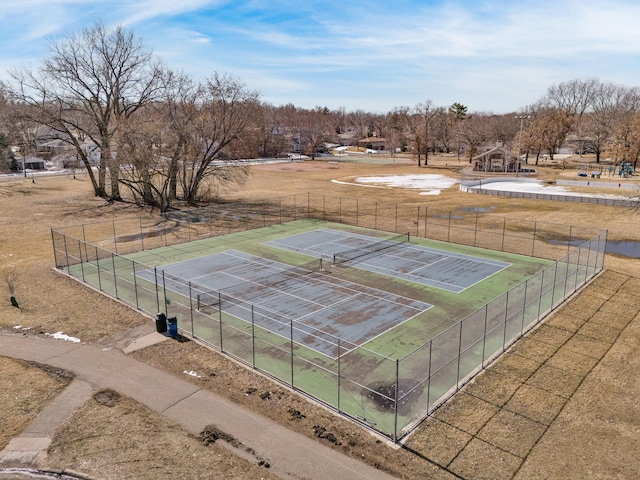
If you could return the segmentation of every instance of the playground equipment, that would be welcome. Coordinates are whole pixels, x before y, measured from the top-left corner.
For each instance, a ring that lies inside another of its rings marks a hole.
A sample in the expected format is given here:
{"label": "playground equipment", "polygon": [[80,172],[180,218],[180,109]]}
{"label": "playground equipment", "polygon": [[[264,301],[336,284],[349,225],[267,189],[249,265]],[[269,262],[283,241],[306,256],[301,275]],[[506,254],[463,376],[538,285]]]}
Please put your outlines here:
{"label": "playground equipment", "polygon": [[634,170],[631,164],[627,162],[624,162],[619,165],[619,169],[618,174],[621,177],[627,178],[628,177],[635,174]]}

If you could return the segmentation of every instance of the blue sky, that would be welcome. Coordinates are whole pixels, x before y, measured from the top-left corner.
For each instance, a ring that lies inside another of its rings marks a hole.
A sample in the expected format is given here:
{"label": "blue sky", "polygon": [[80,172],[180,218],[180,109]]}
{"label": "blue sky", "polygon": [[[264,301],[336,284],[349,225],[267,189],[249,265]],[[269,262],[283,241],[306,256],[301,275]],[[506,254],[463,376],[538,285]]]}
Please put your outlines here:
{"label": "blue sky", "polygon": [[129,28],[169,66],[201,79],[215,72],[228,73],[241,79],[248,87],[259,91],[264,101],[277,105],[290,103],[307,109],[319,106],[384,113],[398,106],[412,107],[428,99],[443,107],[459,101],[473,111],[504,113],[516,111],[538,100],[552,84],[591,77],[628,86],[640,84],[640,2],[633,0],[395,0],[386,2],[289,0],[258,1],[183,0],[2,0],[0,7],[0,79],[7,79],[9,69],[24,65],[36,66],[48,54],[48,41],[100,21]]}

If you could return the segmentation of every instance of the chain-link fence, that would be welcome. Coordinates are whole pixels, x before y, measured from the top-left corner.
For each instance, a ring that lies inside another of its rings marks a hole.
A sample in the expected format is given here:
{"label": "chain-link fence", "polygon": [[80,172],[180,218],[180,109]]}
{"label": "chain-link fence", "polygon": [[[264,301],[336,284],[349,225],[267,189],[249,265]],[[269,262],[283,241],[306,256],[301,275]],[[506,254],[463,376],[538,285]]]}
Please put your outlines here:
{"label": "chain-link fence", "polygon": [[[636,184],[631,191],[627,190],[626,195],[619,194],[618,198],[596,194],[586,195],[582,194],[578,195],[520,191],[514,191],[499,189],[492,189],[490,185],[497,182],[525,183],[539,183],[539,181],[529,177],[525,172],[519,177],[515,177],[511,174],[496,177],[482,172],[476,172],[467,167],[461,175],[460,188],[464,192],[480,194],[516,198],[522,198],[593,204],[637,209],[640,202],[638,195],[639,188]],[[597,187],[598,183],[594,182],[592,186]]]}
{"label": "chain-link fence", "polygon": [[[404,205],[312,194],[304,194],[262,201],[225,204],[164,214],[160,219],[127,219],[51,230],[56,268],[153,317],[159,312],[180,319],[181,332],[315,399],[359,423],[396,441],[404,436],[474,376],[603,269],[607,231],[599,229],[511,219],[477,212],[437,211],[423,205]],[[358,346],[267,309],[167,273],[160,267],[148,265],[123,256],[178,244],[196,257],[209,248],[196,240],[305,219],[314,219],[397,233],[410,231],[413,236],[553,260],[547,267],[464,318],[413,351],[394,358]],[[312,343],[323,348],[307,348]]]}

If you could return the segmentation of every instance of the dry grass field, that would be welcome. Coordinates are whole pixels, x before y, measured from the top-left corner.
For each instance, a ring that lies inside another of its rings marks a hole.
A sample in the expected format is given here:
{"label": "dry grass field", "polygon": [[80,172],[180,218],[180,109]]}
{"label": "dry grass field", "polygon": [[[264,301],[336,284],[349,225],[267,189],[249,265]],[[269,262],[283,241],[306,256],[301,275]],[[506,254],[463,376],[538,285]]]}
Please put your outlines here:
{"label": "dry grass field", "polygon": [[[193,342],[167,341],[133,353],[138,359],[177,375],[192,370],[210,373],[202,378],[186,378],[306,435],[317,438],[319,425],[337,441],[317,440],[400,478],[530,479],[640,478],[637,454],[640,449],[640,380],[637,373],[640,362],[640,260],[606,255],[605,272],[410,435],[404,447],[398,449],[277,384]],[[84,342],[114,346],[120,340],[119,333],[152,320],[54,271],[50,228],[118,218],[158,215],[127,203],[109,205],[92,196],[90,182],[81,176],[76,179],[68,177],[0,180],[0,330],[15,335],[39,335],[63,332]],[[70,468],[100,479],[213,478],[269,478],[269,472],[215,444],[210,446],[128,398],[121,397],[110,407],[92,399],[56,434],[46,462],[49,468]],[[639,214],[624,208],[467,194],[453,187],[436,196],[420,196],[419,192],[395,188],[368,188],[330,182],[334,179],[348,180],[363,174],[437,173],[458,177],[460,165],[453,158],[438,157],[421,169],[409,162],[384,165],[314,162],[254,166],[248,183],[240,189],[218,193],[223,200],[260,199],[305,192],[374,199],[451,210],[467,207],[485,207],[495,215],[573,225],[587,225],[609,229],[609,240],[640,241]],[[69,382],[68,376],[37,365],[0,357],[0,426],[0,450]],[[539,177],[549,181],[562,177],[578,179],[570,164],[566,170],[551,167],[539,168]],[[20,308],[11,307],[9,283],[13,285]],[[114,456],[114,451],[127,451],[125,456]]]}

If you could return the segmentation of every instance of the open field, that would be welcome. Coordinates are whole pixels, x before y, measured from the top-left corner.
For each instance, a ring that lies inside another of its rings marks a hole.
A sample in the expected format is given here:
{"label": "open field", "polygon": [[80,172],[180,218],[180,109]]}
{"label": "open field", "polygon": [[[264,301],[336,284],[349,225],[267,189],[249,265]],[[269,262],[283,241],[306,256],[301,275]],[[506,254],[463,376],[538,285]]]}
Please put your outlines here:
{"label": "open field", "polygon": [[[611,478],[633,478],[639,475],[636,457],[640,441],[637,367],[639,362],[640,312],[640,260],[607,255],[605,263],[606,272],[423,425],[407,439],[407,449],[394,449],[358,428],[276,384],[192,342],[165,342],[132,354],[177,376],[191,370],[211,373],[203,378],[187,378],[311,437],[319,425],[339,441],[319,440],[401,478]],[[0,182],[0,300],[0,328],[13,334],[36,335],[59,332],[104,346],[118,346],[123,331],[152,320],[52,271],[53,258],[49,228],[119,218],[123,216],[152,218],[157,214],[126,204],[108,205],[92,196],[89,182],[79,177]],[[452,210],[468,207],[485,208],[494,215],[572,225],[596,226],[609,229],[609,240],[640,240],[637,213],[621,208],[464,194],[452,187],[438,196],[421,197],[418,192],[399,189],[362,187],[333,183],[331,179],[349,179],[362,174],[436,173],[456,176],[458,167],[451,158],[440,158],[428,169],[409,164],[376,165],[312,162],[254,167],[250,182],[239,192],[220,192],[223,200],[260,199],[308,191],[346,197],[353,196]],[[181,456],[188,434],[163,425],[163,420],[126,398],[118,408],[109,410],[109,415],[93,414],[97,406],[90,402],[59,432],[47,463],[52,467],[71,467],[99,478],[168,478],[152,467],[158,464],[158,451],[149,439],[161,434],[164,453],[184,476],[192,478],[218,471],[223,478],[255,478],[256,467],[222,449],[214,453],[225,460],[209,464]],[[7,392],[17,377],[23,379],[28,391],[6,398],[0,423],[10,426],[3,431],[18,432],[61,387],[40,369],[3,358],[0,391]],[[110,437],[116,443],[130,437],[136,460],[116,466],[112,452],[104,451]],[[16,271],[15,294],[21,309],[10,307],[6,274]],[[569,172],[551,167],[540,171],[540,177],[550,181]],[[0,436],[1,449],[15,433]],[[81,437],[72,449],[57,448]]]}

